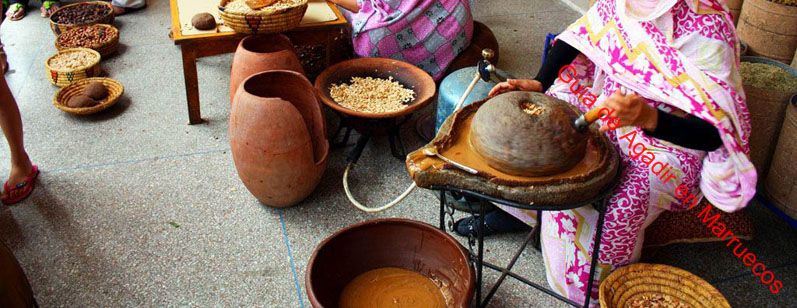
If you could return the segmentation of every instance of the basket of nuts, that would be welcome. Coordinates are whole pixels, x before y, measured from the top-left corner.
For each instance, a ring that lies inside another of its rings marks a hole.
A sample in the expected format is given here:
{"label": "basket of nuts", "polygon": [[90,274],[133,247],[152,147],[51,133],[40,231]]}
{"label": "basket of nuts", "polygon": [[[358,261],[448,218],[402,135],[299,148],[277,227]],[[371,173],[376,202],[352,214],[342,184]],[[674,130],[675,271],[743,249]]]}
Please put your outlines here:
{"label": "basket of nuts", "polygon": [[104,24],[96,24],[94,25],[76,27],[66,31],[59,35],[55,42],[55,48],[59,51],[68,48],[89,48],[98,52],[102,57],[106,57],[116,52],[119,40],[119,30],[113,26]]}
{"label": "basket of nuts", "polygon": [[224,21],[224,25],[228,26],[238,33],[256,34],[275,33],[284,32],[292,29],[299,25],[308,7],[308,0],[221,0],[219,8],[220,17]]}
{"label": "basket of nuts", "polygon": [[666,265],[638,263],[622,267],[613,272],[600,284],[599,291],[600,307],[605,308],[626,307],[637,308],[660,307],[684,308],[691,307],[697,308],[722,307],[731,307],[723,295],[709,283],[693,274],[681,269]]}
{"label": "basket of nuts", "polygon": [[87,48],[68,48],[60,51],[46,60],[45,65],[49,81],[56,86],[63,87],[73,82],[86,78],[99,76],[100,72],[100,62],[101,56],[97,51]]}
{"label": "basket of nuts", "polygon": [[99,112],[115,104],[124,92],[124,87],[117,81],[109,78],[96,77],[92,78],[87,78],[73,83],[57,91],[53,99],[53,105],[59,109],[65,112],[76,115],[86,115]]}
{"label": "basket of nuts", "polygon": [[111,4],[107,2],[97,1],[81,2],[64,6],[59,9],[50,16],[50,27],[53,32],[58,35],[74,27],[98,24],[113,24],[114,18],[113,9]]}

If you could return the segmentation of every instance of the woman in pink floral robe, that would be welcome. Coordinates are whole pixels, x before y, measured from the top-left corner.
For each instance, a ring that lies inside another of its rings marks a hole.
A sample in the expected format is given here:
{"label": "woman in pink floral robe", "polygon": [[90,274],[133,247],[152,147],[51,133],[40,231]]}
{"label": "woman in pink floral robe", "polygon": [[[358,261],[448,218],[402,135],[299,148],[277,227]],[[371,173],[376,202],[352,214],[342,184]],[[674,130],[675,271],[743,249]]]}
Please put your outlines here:
{"label": "woman in pink floral robe", "polygon": [[[704,197],[720,210],[730,212],[740,209],[755,195],[756,173],[748,157],[749,117],[738,71],[739,65],[738,39],[727,8],[718,0],[599,0],[587,13],[558,36],[554,49],[567,53],[565,46],[575,51],[569,65],[552,85],[536,80],[511,80],[495,87],[493,94],[514,90],[541,91],[550,86],[545,93],[572,103],[585,112],[595,106],[614,108],[618,122],[612,123],[602,120],[602,129],[620,152],[623,167],[619,185],[609,199],[599,255],[599,267],[591,296],[597,299],[597,287],[602,279],[617,268],[639,260],[645,228],[664,210],[686,210],[692,204],[681,202],[686,189],[695,196]],[[542,217],[542,244],[548,282],[553,289],[574,301],[581,302],[586,292],[593,241],[598,215],[592,207],[558,212],[545,212]],[[663,179],[649,170],[653,161],[672,166],[674,177]],[[687,130],[667,137],[687,126],[708,130],[705,141],[697,140]],[[534,214],[503,207],[507,212],[529,224],[534,221]],[[593,100],[584,100],[585,95],[595,95]],[[589,88],[589,94],[574,90]],[[484,219],[489,229],[489,215]],[[646,154],[638,154],[644,146]]]}

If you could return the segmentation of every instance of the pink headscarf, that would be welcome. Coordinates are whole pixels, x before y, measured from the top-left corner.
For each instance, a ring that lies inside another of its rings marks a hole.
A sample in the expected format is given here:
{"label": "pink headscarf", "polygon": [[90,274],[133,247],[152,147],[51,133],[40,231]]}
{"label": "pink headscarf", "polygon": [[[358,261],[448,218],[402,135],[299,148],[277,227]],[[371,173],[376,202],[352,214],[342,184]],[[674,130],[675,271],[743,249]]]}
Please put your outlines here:
{"label": "pink headscarf", "polygon": [[[587,55],[598,71],[605,73],[623,86],[649,99],[664,103],[687,112],[712,124],[717,128],[723,141],[722,147],[707,154],[703,161],[699,188],[707,199],[718,208],[730,212],[744,207],[755,194],[757,174],[748,156],[749,116],[738,70],[739,62],[738,38],[726,7],[718,0],[599,0],[586,14],[558,37]],[[670,29],[658,29],[660,24],[666,25],[669,20]],[[657,27],[650,27],[648,21],[653,22]],[[678,31],[677,36],[667,31]]]}

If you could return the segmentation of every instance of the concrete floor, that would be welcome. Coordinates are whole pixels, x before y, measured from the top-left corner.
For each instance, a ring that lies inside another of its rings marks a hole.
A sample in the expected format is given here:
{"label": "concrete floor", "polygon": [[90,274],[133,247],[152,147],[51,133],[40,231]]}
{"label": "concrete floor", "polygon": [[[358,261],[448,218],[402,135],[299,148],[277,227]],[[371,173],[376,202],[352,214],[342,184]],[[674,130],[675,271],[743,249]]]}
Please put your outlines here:
{"label": "concrete floor", "polygon": [[[147,10],[117,19],[122,45],[119,55],[102,62],[103,69],[126,86],[126,95],[119,104],[101,115],[79,118],[66,115],[50,104],[56,88],[47,83],[43,61],[55,51],[48,23],[33,10],[23,21],[3,23],[0,35],[8,53],[11,70],[6,76],[22,111],[28,152],[43,171],[33,196],[20,205],[0,208],[0,238],[12,249],[28,275],[39,303],[44,307],[125,306],[243,306],[308,307],[304,281],[306,263],[315,246],[328,234],[345,226],[376,217],[405,217],[434,224],[437,220],[436,198],[428,191],[418,190],[399,206],[378,215],[363,214],[347,203],[340,182],[346,150],[337,148],[330,154],[329,167],[316,192],[302,204],[286,210],[270,209],[259,204],[240,183],[232,163],[227,136],[229,55],[201,59],[198,64],[203,116],[208,123],[188,127],[179,49],[166,37],[170,27],[168,0],[150,0]],[[797,306],[797,233],[755,203],[751,206],[758,234],[749,245],[784,284],[781,294],[773,296],[723,244],[674,245],[659,252],[652,261],[676,265],[707,279],[719,288],[735,307]],[[476,0],[475,17],[492,28],[501,43],[501,67],[519,76],[529,76],[539,65],[544,34],[561,30],[579,14],[556,0]],[[390,157],[386,141],[378,138],[367,148],[353,175],[352,185],[358,197],[374,205],[391,199],[410,183],[402,162]],[[493,304],[497,307],[540,307],[563,306],[543,294],[512,281],[501,288]],[[506,262],[522,235],[501,236],[487,241],[488,261]],[[538,283],[545,283],[540,254],[530,249],[525,252],[516,269]],[[406,126],[402,136],[410,149],[422,145],[411,124]],[[0,141],[0,175],[8,172],[8,152],[5,143]]]}

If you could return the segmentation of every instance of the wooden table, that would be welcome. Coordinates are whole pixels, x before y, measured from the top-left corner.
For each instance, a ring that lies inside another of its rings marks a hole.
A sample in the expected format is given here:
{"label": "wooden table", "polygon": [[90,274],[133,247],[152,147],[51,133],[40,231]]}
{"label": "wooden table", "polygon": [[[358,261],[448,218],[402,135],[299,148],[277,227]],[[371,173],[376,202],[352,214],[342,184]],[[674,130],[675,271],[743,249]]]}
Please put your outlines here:
{"label": "wooden table", "polygon": [[[245,35],[229,32],[225,32],[189,35],[182,35],[178,9],[177,0],[170,0],[172,29],[171,36],[176,45],[180,45],[181,49],[189,120],[189,124],[197,124],[202,122],[199,98],[199,91],[196,62],[197,58],[205,57],[234,52],[239,42]],[[341,45],[341,34],[347,23],[345,18],[334,4],[327,3],[337,16],[336,20],[322,23],[302,24],[286,34],[296,46],[308,46],[308,53],[320,53],[320,60],[323,67],[341,60],[335,58],[336,45]],[[317,68],[308,68],[304,62],[308,75],[317,74]]]}

